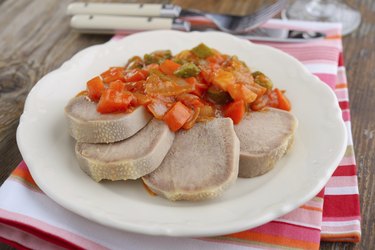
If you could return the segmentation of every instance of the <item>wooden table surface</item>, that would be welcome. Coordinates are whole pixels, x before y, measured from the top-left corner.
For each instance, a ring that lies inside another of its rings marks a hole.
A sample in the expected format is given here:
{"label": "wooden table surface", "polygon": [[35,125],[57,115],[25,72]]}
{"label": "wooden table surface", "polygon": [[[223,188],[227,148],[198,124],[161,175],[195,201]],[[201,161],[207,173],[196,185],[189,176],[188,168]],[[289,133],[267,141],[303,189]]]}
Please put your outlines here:
{"label": "wooden table surface", "polygon": [[[16,131],[26,96],[35,83],[44,75],[57,68],[65,61],[78,51],[92,45],[105,42],[111,37],[94,35],[80,35],[69,28],[69,18],[65,16],[65,10],[70,0],[61,1],[57,0],[0,0],[0,148],[0,186],[22,159],[16,143]],[[353,137],[358,167],[358,178],[361,197],[362,223],[362,239],[359,244],[343,243],[322,243],[321,249],[374,249],[375,245],[375,149],[375,16],[375,4],[373,0],[350,0],[350,4],[360,10],[362,14],[362,23],[358,30],[344,38],[345,63],[348,75]],[[209,0],[204,1],[196,0],[184,0],[167,1],[157,0],[148,2],[176,3],[182,6],[217,12],[237,14],[243,14],[254,9],[265,1],[256,0],[250,1],[241,0],[233,1],[227,0],[223,1]],[[1,243],[0,248],[9,248]]]}

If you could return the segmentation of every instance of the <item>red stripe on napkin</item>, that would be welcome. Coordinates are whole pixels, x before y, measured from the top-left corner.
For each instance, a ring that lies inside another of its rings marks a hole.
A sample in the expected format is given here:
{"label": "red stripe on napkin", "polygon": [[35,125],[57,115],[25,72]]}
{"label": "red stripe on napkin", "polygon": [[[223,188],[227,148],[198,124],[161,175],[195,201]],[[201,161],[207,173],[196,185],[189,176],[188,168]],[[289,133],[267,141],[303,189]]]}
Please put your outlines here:
{"label": "red stripe on napkin", "polygon": [[360,214],[359,200],[359,196],[357,195],[326,195],[324,198],[324,202],[323,217],[328,218],[332,218],[336,217],[340,218],[345,217],[354,217],[359,218]]}
{"label": "red stripe on napkin", "polygon": [[357,170],[355,165],[347,165],[345,166],[339,166],[335,171],[333,175],[334,176],[355,176],[357,174]]}
{"label": "red stripe on napkin", "polygon": [[347,109],[349,109],[349,102],[347,101],[343,101],[339,102],[339,105],[342,110]]}
{"label": "red stripe on napkin", "polygon": [[12,226],[27,233],[31,234],[37,237],[53,244],[57,246],[59,246],[70,249],[84,249],[86,248],[76,245],[68,240],[65,239],[58,236],[59,235],[52,234],[48,232],[40,230],[40,229],[27,224],[23,223],[13,220],[0,217],[0,223],[7,225]]}

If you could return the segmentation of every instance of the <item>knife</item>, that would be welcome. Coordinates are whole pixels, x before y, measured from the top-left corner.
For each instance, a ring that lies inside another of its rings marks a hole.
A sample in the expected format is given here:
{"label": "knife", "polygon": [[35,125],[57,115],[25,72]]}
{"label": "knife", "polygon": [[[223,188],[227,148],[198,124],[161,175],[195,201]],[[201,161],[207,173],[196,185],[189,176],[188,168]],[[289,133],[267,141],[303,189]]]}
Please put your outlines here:
{"label": "knife", "polygon": [[82,33],[110,34],[121,33],[125,31],[134,31],[132,32],[150,30],[170,29],[184,31],[190,31],[190,23],[179,19],[173,18],[147,17],[135,17],[121,16],[99,15],[74,15],[71,19],[70,26]]}
{"label": "knife", "polygon": [[[71,20],[71,27],[81,33],[96,34],[129,34],[140,31],[151,30],[170,29],[184,31],[190,31],[190,23],[179,19],[173,18],[147,17],[134,17],[102,15],[74,15]],[[281,29],[273,29],[261,27],[255,29],[249,33],[243,35],[239,35],[238,37],[255,41],[286,42],[304,42],[317,40],[325,37],[324,33]],[[199,29],[199,31],[205,31],[216,30],[211,28],[209,29]]]}
{"label": "knife", "polygon": [[145,4],[123,3],[96,3],[76,2],[68,5],[67,10],[68,15],[86,14],[93,15],[109,15],[126,16],[161,17],[167,17],[171,18],[180,16],[182,8],[180,6],[169,4]]}

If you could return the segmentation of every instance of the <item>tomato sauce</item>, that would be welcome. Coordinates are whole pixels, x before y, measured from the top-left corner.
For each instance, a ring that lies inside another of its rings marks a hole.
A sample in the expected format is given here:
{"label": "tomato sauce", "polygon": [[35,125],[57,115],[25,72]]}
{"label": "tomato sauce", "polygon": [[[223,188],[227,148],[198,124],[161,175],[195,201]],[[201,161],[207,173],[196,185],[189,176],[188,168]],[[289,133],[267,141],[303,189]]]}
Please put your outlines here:
{"label": "tomato sauce", "polygon": [[246,112],[259,111],[267,107],[272,107],[290,111],[291,106],[283,91],[273,87],[272,81],[260,71],[252,72],[249,67],[235,56],[223,54],[203,44],[199,45],[189,50],[185,50],[173,56],[170,50],[161,50],[146,54],[142,58],[138,56],[131,57],[124,67],[112,67],[87,82],[87,88],[85,93],[90,100],[97,103],[97,111],[103,114],[122,112],[130,112],[139,106],[144,106],[156,118],[165,121],[173,132],[182,129],[190,129],[195,123],[209,120],[219,116],[230,117],[236,125],[240,122]]}

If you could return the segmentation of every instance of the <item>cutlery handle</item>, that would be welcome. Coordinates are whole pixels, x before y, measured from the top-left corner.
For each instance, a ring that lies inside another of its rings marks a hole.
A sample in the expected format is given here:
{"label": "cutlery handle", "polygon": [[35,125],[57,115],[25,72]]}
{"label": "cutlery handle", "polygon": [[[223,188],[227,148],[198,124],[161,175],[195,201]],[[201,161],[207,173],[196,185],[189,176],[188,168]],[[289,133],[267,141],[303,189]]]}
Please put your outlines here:
{"label": "cutlery handle", "polygon": [[67,11],[67,15],[87,14],[92,15],[110,15],[133,16],[158,17],[177,17],[180,13],[181,7],[175,5],[165,4],[142,4],[120,3],[90,3],[79,2],[75,3],[68,4]]}
{"label": "cutlery handle", "polygon": [[188,23],[182,21],[176,20],[170,18],[138,17],[132,17],[97,15],[74,15],[71,20],[71,27],[72,27],[83,33],[96,33],[113,34],[117,32],[126,31],[154,30],[165,29],[176,29],[185,31],[189,31],[190,27],[189,27]]}

